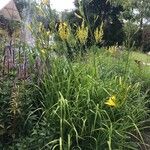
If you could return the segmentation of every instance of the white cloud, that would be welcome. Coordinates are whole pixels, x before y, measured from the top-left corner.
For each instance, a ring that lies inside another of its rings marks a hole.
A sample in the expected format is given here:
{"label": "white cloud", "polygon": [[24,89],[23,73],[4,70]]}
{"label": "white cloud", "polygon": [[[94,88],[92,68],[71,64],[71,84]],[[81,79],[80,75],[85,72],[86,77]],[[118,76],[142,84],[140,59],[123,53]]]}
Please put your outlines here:
{"label": "white cloud", "polygon": [[73,9],[74,7],[74,3],[73,5],[74,0],[50,0],[50,1],[52,8],[57,10],[58,11],[62,11],[66,9]]}
{"label": "white cloud", "polygon": [[4,8],[11,0],[0,0],[0,10]]}

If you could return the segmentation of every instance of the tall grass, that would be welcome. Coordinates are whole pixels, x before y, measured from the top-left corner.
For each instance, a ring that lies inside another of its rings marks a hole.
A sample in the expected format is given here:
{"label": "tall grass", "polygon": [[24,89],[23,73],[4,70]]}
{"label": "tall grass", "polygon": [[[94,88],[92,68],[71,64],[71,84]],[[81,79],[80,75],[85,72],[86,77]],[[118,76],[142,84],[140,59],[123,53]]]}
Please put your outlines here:
{"label": "tall grass", "polygon": [[[89,52],[84,58],[78,57],[73,61],[68,60],[63,57],[61,57],[51,59],[51,66],[50,71],[46,72],[45,73],[38,88],[40,95],[41,106],[42,110],[40,118],[33,129],[30,139],[34,139],[29,145],[24,144],[29,148],[28,146],[32,146],[33,148],[46,149],[92,149],[90,150],[97,149],[97,150],[104,149],[139,149],[139,147],[144,145],[145,150],[147,146],[143,139],[141,129],[146,125],[142,123],[148,119],[148,109],[146,106],[148,102],[147,95],[141,89],[142,86],[139,81],[135,82],[134,78],[130,78],[130,66],[126,67],[126,62],[122,55],[119,59],[111,56],[107,53],[104,52],[98,53]],[[115,107],[110,107],[105,104],[106,101],[115,94],[117,106]],[[34,144],[34,140],[39,144]],[[29,119],[33,115],[34,113],[29,116]]]}
{"label": "tall grass", "polygon": [[[139,73],[139,69],[130,57],[130,53],[124,53],[117,55],[111,53],[106,49],[99,49],[93,46],[84,56],[76,55],[73,60],[68,59],[64,56],[49,57],[45,59],[49,65],[44,64],[44,72],[40,77],[38,83],[36,77],[31,70],[32,75],[30,80],[17,82],[17,90],[6,94],[7,96],[1,93],[1,103],[4,108],[10,108],[5,113],[1,113],[1,126],[2,136],[8,136],[12,141],[9,147],[4,144],[0,147],[4,147],[12,149],[59,149],[81,149],[85,150],[102,149],[138,149],[142,148],[147,149],[149,148],[144,136],[145,132],[148,128],[149,120],[148,121],[149,114],[148,107],[149,103],[148,90],[148,74],[144,72]],[[115,106],[110,106],[106,103],[113,95],[115,98]],[[8,106],[4,105],[3,100],[3,96],[8,102]],[[10,122],[10,130],[4,131],[3,129],[9,126]],[[10,85],[5,85],[10,90],[12,82]],[[9,117],[6,121],[6,116],[12,117],[12,121]],[[12,111],[14,107],[18,109],[13,111]],[[6,90],[4,86],[2,90]],[[32,54],[29,55],[32,59]],[[19,104],[15,105],[17,101]]]}

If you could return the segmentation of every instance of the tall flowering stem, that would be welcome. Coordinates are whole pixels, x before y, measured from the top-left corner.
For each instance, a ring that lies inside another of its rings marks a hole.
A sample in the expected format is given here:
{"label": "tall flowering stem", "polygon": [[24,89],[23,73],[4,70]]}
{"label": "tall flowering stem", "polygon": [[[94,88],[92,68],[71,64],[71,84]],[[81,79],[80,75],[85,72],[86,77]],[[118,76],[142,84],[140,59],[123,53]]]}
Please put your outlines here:
{"label": "tall flowering stem", "polygon": [[85,43],[88,37],[88,27],[85,27],[84,21],[83,21],[81,26],[78,27],[76,32],[76,36],[77,38],[80,42],[80,43],[85,45]]}
{"label": "tall flowering stem", "polygon": [[58,32],[60,37],[63,41],[68,40],[70,33],[69,28],[67,23],[63,22],[59,24],[59,27]]}
{"label": "tall flowering stem", "polygon": [[101,41],[103,37],[104,32],[103,31],[102,26],[103,28],[103,24],[101,24],[101,26],[96,28],[95,33],[94,31],[94,35],[96,43],[102,42]]}

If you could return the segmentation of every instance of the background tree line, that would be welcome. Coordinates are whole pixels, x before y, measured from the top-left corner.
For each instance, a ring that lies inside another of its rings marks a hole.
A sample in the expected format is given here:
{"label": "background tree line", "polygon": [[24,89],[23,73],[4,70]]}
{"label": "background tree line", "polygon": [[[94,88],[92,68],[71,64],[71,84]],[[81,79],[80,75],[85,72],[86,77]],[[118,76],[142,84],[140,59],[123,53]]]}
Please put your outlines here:
{"label": "background tree line", "polygon": [[63,12],[63,18],[64,20],[68,20],[70,25],[74,28],[82,23],[82,19],[79,16],[83,17],[86,21],[86,22],[89,26],[90,31],[89,32],[89,40],[87,41],[87,45],[91,45],[93,42],[93,36],[92,34],[95,29],[103,23],[103,26],[104,34],[102,42],[97,45],[99,45],[108,46],[116,44],[121,45],[125,44],[125,46],[130,47],[134,46],[137,48],[142,48],[144,52],[145,51],[149,51],[149,43],[144,42],[142,38],[144,29],[149,26],[150,20],[150,4],[149,0],[133,0],[129,1],[117,0],[107,1],[109,0],[75,0],[74,2],[76,9],[70,12]]}
{"label": "background tree line", "polygon": [[[132,0],[128,1],[120,0],[76,0],[74,1],[75,7],[75,9],[69,12],[67,11],[61,12],[62,20],[68,22],[72,29],[76,30],[77,26],[82,24],[82,18],[86,19],[85,20],[86,25],[88,25],[89,31],[88,35],[89,33],[88,39],[86,45],[89,46],[93,44],[94,43],[94,39],[93,32],[96,28],[102,24],[103,24],[103,29],[104,33],[103,38],[101,42],[96,45],[101,46],[109,46],[117,44],[118,45],[124,45],[128,47],[130,47],[134,46],[141,49],[146,52],[147,51],[149,51],[150,47],[149,41],[145,41],[145,38],[143,41],[143,31],[146,32],[145,34],[149,32],[150,28],[149,26],[150,22],[150,1],[148,0]],[[16,5],[21,15],[23,11],[26,8],[33,7],[29,9],[32,13],[33,16],[33,9],[36,4],[36,1],[32,1],[32,6],[30,1],[24,0],[16,0]],[[46,29],[49,22],[49,18],[46,18],[37,14],[35,14],[39,21],[41,21],[46,25]],[[55,17],[55,22],[57,23],[60,18],[59,19],[60,14],[57,14],[55,10],[51,10],[51,11]]]}

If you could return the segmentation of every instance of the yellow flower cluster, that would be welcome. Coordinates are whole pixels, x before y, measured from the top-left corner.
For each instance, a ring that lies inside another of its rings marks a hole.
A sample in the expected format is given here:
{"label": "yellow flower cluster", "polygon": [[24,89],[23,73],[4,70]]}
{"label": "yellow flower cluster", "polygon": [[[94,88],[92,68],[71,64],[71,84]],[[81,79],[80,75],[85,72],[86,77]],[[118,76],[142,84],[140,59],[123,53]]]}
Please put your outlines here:
{"label": "yellow flower cluster", "polygon": [[117,103],[116,105],[116,97],[114,95],[110,97],[105,103],[107,105],[111,107],[116,107]]}
{"label": "yellow flower cluster", "polygon": [[44,54],[46,53],[46,50],[45,49],[41,49],[41,53]]}
{"label": "yellow flower cluster", "polygon": [[112,54],[116,54],[117,52],[117,46],[110,46],[108,49],[108,51]]}
{"label": "yellow flower cluster", "polygon": [[69,29],[67,23],[63,22],[64,23],[60,23],[59,26],[58,32],[60,37],[63,41],[66,40],[68,40],[68,38],[70,34]]}
{"label": "yellow flower cluster", "polygon": [[38,32],[41,34],[39,35],[50,37],[48,36],[52,35],[52,33],[49,29],[48,31],[45,29],[43,24],[42,23],[42,22],[39,23]]}
{"label": "yellow flower cluster", "polygon": [[0,35],[6,35],[7,32],[4,30],[0,28]]}
{"label": "yellow flower cluster", "polygon": [[49,0],[42,0],[42,3],[46,5],[50,4],[49,3]]}
{"label": "yellow flower cluster", "polygon": [[49,36],[51,35],[51,31],[47,31],[46,33],[48,37]]}
{"label": "yellow flower cluster", "polygon": [[42,22],[39,23],[38,32],[40,33],[44,31],[44,27],[42,23]]}
{"label": "yellow flower cluster", "polygon": [[20,92],[19,94],[19,86],[14,86],[12,90],[11,99],[10,104],[11,108],[10,106],[10,112],[14,114],[12,115],[20,114],[21,113],[20,110],[20,104],[21,102],[19,98],[20,94],[19,96]]}
{"label": "yellow flower cluster", "polygon": [[94,35],[96,43],[102,42],[101,41],[103,37],[103,32],[102,25],[99,27],[97,27],[94,33]]}
{"label": "yellow flower cluster", "polygon": [[78,27],[76,33],[77,37],[79,40],[81,44],[85,44],[86,41],[88,37],[88,27],[85,27],[84,23],[83,21],[81,27]]}

